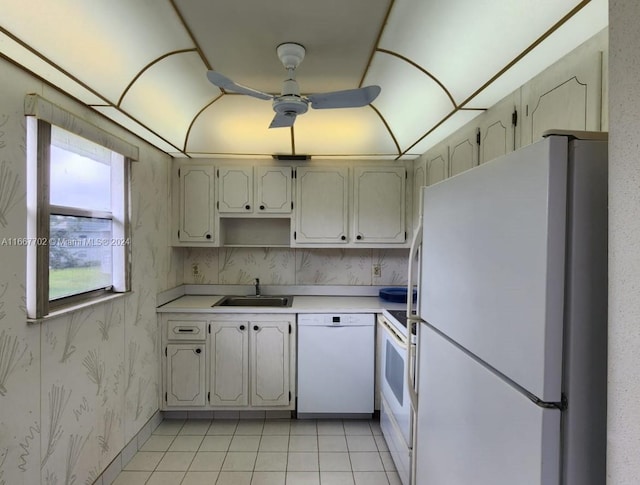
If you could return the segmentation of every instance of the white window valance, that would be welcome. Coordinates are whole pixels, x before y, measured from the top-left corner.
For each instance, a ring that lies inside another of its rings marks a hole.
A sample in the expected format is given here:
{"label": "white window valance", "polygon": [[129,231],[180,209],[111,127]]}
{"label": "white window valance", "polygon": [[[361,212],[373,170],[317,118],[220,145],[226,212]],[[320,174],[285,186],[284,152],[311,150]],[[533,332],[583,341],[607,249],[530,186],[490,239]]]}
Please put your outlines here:
{"label": "white window valance", "polygon": [[29,94],[25,96],[24,109],[25,116],[32,116],[41,119],[103,146],[126,157],[132,161],[137,161],[139,157],[139,151],[137,147],[114,135],[107,133],[102,129],[86,121],[36,94]]}

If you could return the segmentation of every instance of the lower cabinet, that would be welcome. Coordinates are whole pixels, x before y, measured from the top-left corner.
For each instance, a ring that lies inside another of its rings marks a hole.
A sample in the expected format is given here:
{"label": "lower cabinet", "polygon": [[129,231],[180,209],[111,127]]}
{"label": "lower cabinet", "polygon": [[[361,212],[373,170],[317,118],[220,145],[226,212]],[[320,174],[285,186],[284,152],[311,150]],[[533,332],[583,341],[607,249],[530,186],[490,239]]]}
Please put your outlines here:
{"label": "lower cabinet", "polygon": [[209,347],[210,359],[210,405],[227,406],[245,406],[249,405],[248,385],[249,381],[248,328],[248,322],[217,322],[210,323],[210,343]]}
{"label": "lower cabinet", "polygon": [[251,323],[249,343],[250,371],[250,403],[255,406],[287,406],[292,399],[290,388],[290,367],[289,336],[293,326],[290,322],[280,322],[256,321]]}
{"label": "lower cabinet", "polygon": [[168,344],[166,348],[166,405],[171,406],[204,406],[206,402],[205,384],[206,376],[206,370],[204,344]]}
{"label": "lower cabinet", "polygon": [[[211,314],[206,317],[183,314],[164,314],[161,323],[166,330],[164,378],[164,404],[166,409],[191,408],[230,410],[247,409],[257,410],[278,409],[295,409],[295,315],[259,314]],[[181,342],[171,342],[177,338]]]}

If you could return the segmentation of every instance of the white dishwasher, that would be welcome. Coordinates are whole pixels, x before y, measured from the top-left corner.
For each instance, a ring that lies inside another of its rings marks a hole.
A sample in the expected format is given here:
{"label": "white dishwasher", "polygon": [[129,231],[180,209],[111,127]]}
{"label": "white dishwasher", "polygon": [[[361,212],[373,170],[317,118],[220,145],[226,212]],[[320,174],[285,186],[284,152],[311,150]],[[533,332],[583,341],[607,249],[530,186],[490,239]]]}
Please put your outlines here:
{"label": "white dishwasher", "polygon": [[355,417],[367,414],[371,415],[374,411],[375,315],[371,314],[298,314],[298,364],[297,368],[298,390],[297,415],[302,418],[309,417],[336,416]]}

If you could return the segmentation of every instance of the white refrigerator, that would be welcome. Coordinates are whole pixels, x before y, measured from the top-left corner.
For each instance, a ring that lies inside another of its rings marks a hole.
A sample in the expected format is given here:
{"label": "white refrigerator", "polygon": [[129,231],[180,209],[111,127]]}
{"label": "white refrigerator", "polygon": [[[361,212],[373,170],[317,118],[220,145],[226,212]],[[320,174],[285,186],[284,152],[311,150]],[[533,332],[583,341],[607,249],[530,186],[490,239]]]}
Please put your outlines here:
{"label": "white refrigerator", "polygon": [[417,405],[414,484],[423,485],[592,485],[605,483],[607,318],[607,141],[603,134],[577,133],[573,136],[552,136],[422,190],[423,207],[421,260],[419,267]]}

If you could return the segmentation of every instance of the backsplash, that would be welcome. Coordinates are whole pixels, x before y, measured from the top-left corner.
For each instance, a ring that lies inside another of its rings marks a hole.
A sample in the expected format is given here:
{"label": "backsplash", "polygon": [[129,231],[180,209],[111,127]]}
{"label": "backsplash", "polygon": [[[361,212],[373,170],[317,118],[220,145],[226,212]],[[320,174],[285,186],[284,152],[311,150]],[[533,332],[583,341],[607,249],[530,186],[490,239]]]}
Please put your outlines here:
{"label": "backsplash", "polygon": [[[184,284],[251,284],[255,278],[260,278],[261,284],[270,285],[355,285],[360,286],[383,285],[402,285],[407,283],[407,271],[408,249],[339,249],[263,248],[186,248],[184,256]],[[381,277],[374,276],[373,265],[380,265]]]}

